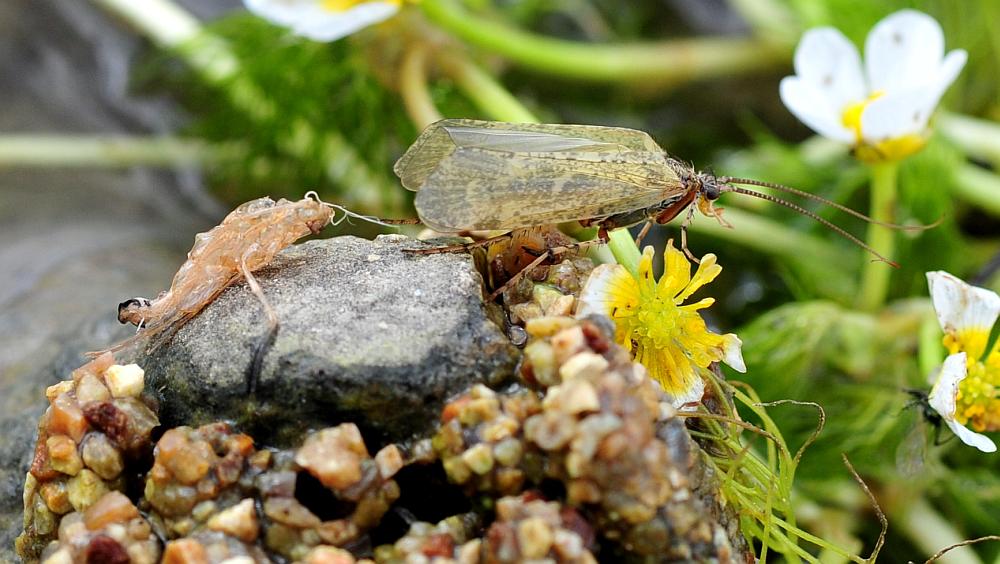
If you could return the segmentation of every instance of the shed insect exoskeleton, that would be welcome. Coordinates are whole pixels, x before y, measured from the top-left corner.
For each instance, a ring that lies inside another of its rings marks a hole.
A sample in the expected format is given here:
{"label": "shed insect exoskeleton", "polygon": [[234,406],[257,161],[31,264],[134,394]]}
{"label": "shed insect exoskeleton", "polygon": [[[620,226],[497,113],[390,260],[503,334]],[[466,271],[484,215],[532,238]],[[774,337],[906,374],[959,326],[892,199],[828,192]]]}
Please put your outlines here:
{"label": "shed insect exoskeleton", "polygon": [[[500,230],[508,232],[495,240],[511,238],[510,232],[542,225],[574,221],[598,227],[598,239],[585,245],[606,241],[608,231],[647,222],[642,234],[654,223],[665,224],[688,208],[682,228],[682,247],[688,255],[685,230],[696,209],[726,225],[720,208],[714,208],[714,201],[728,191],[768,200],[813,218],[863,248],[883,262],[896,266],[857,238],[801,206],[739,185],[763,186],[819,201],[866,221],[895,228],[912,229],[876,221],[853,210],[811,194],[776,184],[699,172],[665,153],[648,134],[634,129],[582,125],[518,124],[462,119],[444,119],[429,126],[393,167],[404,187],[417,192],[415,204],[420,220],[434,230],[445,232]],[[418,253],[451,252],[468,246],[456,246],[412,251]],[[469,244],[473,246],[489,245],[492,239]],[[541,255],[532,266],[548,258]],[[564,249],[549,249],[549,255]]]}
{"label": "shed insect exoskeleton", "polygon": [[276,335],[279,321],[252,273],[270,263],[279,252],[304,236],[317,233],[332,221],[335,210],[343,211],[346,215],[360,217],[339,206],[322,202],[314,192],[297,201],[279,200],[263,197],[242,204],[233,211],[217,226],[206,232],[198,234],[186,260],[175,275],[169,288],[153,299],[138,297],[123,301],[118,308],[118,318],[121,323],[132,323],[138,327],[136,335],[112,346],[106,351],[116,351],[141,341],[147,342],[147,350],[155,349],[180,327],[210,303],[227,287],[241,279],[245,279],[252,292],[260,301],[268,322],[268,330],[257,347],[248,374],[248,389],[253,392],[265,352]]}

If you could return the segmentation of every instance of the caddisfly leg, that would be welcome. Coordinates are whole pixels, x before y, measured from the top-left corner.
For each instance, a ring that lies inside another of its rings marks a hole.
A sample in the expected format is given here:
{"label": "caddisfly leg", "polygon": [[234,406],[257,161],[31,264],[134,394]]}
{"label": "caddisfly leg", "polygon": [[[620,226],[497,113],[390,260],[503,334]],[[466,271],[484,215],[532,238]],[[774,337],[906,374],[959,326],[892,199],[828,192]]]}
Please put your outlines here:
{"label": "caddisfly leg", "polygon": [[695,208],[695,206],[689,207],[685,217],[680,227],[681,241],[681,248],[685,255],[695,264],[700,264],[700,260],[692,254],[687,245],[687,230],[693,219]]}
{"label": "caddisfly leg", "polygon": [[253,358],[248,370],[247,379],[247,391],[251,394],[255,393],[263,365],[263,360],[277,335],[279,324],[277,315],[267,300],[259,284],[256,279],[247,267],[244,255],[240,263],[240,272],[245,278],[251,290],[261,303],[268,323],[268,327],[266,332],[254,347]]}
{"label": "caddisfly leg", "polygon": [[453,253],[469,251],[476,248],[485,247],[513,238],[513,232],[509,232],[497,236],[472,242],[438,247],[415,249],[404,249],[406,253],[413,254],[428,255],[446,253]]}
{"label": "caddisfly leg", "polygon": [[491,302],[506,291],[511,288],[523,277],[529,274],[532,270],[540,265],[549,258],[603,244],[608,243],[608,237],[607,232],[602,229],[599,231],[598,238],[592,240],[579,242],[573,244],[548,248],[535,259],[501,286],[495,290],[488,296],[487,301]]}
{"label": "caddisfly leg", "polygon": [[651,220],[647,220],[637,236],[635,240],[636,246],[641,248],[641,244],[643,240],[648,233],[652,226],[654,222]]}

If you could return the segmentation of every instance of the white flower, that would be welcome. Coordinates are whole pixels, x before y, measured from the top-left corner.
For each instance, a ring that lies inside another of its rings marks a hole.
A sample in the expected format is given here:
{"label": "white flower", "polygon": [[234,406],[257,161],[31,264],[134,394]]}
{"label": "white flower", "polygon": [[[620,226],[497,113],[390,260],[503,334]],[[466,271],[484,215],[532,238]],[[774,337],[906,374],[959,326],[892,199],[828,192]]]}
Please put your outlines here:
{"label": "white flower", "polygon": [[933,409],[938,412],[944,422],[961,441],[984,452],[995,452],[997,448],[994,442],[983,434],[976,433],[956,421],[957,407],[957,398],[959,394],[961,382],[968,376],[966,365],[967,359],[966,353],[962,352],[948,356],[943,364],[928,398],[928,402]]}
{"label": "white flower", "polygon": [[936,377],[928,401],[952,431],[965,443],[985,452],[996,452],[996,446],[992,440],[966,427],[970,424],[975,431],[1000,431],[1000,349],[995,342],[991,350],[987,350],[991,330],[1000,313],[1000,296],[991,291],[969,285],[945,271],[927,272],[931,298],[939,321],[945,333],[944,344],[950,353]]}
{"label": "white flower", "polygon": [[838,30],[828,27],[809,30],[803,37],[794,54],[795,76],[784,77],[780,85],[781,99],[793,114],[815,131],[829,138],[854,145],[859,158],[869,162],[901,159],[924,147],[929,118],[943,95],[965,65],[967,53],[959,48],[944,55],[944,37],[940,25],[931,17],[915,10],[902,10],[886,17],[873,28],[866,39],[864,66],[855,46]]}
{"label": "white flower", "polygon": [[389,18],[399,11],[401,0],[376,1],[350,0],[244,0],[245,7],[253,13],[278,25],[290,28],[296,34],[318,41],[334,41]]}

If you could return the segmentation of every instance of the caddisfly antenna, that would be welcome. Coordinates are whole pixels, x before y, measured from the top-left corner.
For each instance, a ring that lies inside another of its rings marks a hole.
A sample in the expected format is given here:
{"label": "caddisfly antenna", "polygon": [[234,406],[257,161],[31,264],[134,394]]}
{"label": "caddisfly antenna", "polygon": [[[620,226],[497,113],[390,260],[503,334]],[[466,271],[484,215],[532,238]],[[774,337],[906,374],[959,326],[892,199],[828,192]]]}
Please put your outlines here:
{"label": "caddisfly antenna", "polygon": [[735,186],[723,186],[719,188],[721,192],[734,192],[754,197],[784,206],[810,218],[818,222],[846,238],[876,257],[876,259],[896,268],[899,268],[899,264],[886,258],[871,247],[859,239],[838,226],[801,206],[773,196],[752,190]]}
{"label": "caddisfly antenna", "polygon": [[308,191],[304,197],[313,199],[318,203],[343,213],[344,215],[338,219],[334,220],[334,216],[331,216],[330,225],[337,226],[346,221],[350,224],[350,218],[356,218],[374,224],[391,227],[396,224],[386,222],[374,216],[360,214],[353,212],[342,206],[324,201],[321,199],[316,191]]}
{"label": "caddisfly antenna", "polygon": [[944,219],[944,215],[929,225],[903,225],[879,221],[855,210],[817,195],[801,190],[780,184],[752,179],[728,177],[718,177],[718,182],[726,184],[736,184],[760,186],[774,189],[825,204],[869,223],[894,229],[910,231],[921,231],[933,228],[939,225]]}

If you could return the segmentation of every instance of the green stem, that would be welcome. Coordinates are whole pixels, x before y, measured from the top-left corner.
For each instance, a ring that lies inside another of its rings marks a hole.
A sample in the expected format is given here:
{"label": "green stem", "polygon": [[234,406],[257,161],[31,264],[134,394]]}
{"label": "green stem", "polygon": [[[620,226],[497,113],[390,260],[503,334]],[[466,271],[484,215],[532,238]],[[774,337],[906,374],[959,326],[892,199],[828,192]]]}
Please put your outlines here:
{"label": "green stem", "polygon": [[733,224],[733,229],[724,227],[713,220],[691,222],[690,230],[711,235],[734,243],[740,246],[754,249],[778,257],[798,259],[809,257],[812,263],[819,265],[827,265],[832,269],[843,269],[840,265],[849,264],[852,254],[817,237],[794,230],[778,222],[736,208],[726,207],[725,218]]}
{"label": "green stem", "polygon": [[[254,121],[265,122],[276,119],[276,109],[267,94],[241,73],[239,61],[223,39],[205,31],[199,20],[170,0],[94,0],[97,4],[123,20],[158,46],[176,53],[208,84],[221,90],[233,105]],[[402,192],[374,173],[352,144],[339,132],[331,130],[318,131],[308,122],[301,120],[292,124],[290,134],[277,141],[282,151],[293,158],[307,158],[316,151],[328,160],[327,177],[341,189],[340,193],[345,205],[356,207],[361,211],[398,213],[402,205]]]}
{"label": "green stem", "polygon": [[159,166],[185,166],[217,161],[224,156],[225,151],[202,142],[168,137],[138,137],[103,135],[84,136],[76,135],[1,135],[0,140],[0,169],[25,166],[42,167],[87,167],[124,168],[138,165]]}
{"label": "green stem", "polygon": [[627,229],[617,229],[609,233],[609,241],[608,246],[617,263],[622,265],[634,276],[638,276],[638,266],[641,254],[635,242],[630,233]]}
{"label": "green stem", "polygon": [[769,38],[771,40],[779,39],[791,45],[795,44],[802,31],[801,26],[794,14],[785,3],[775,0],[729,0],[729,4],[750,26],[756,36]]}
{"label": "green stem", "polygon": [[[879,222],[893,223],[897,194],[897,184],[898,162],[886,162],[872,165],[871,201],[870,212],[871,217]],[[866,256],[863,268],[858,304],[861,309],[868,311],[876,311],[884,305],[887,296],[891,271],[891,267],[879,261],[872,260]],[[870,224],[867,233],[866,242],[873,249],[888,260],[892,260],[894,252],[894,233],[885,226]]]}
{"label": "green stem", "polygon": [[[926,555],[934,554],[940,549],[963,541],[964,537],[952,524],[939,513],[921,496],[909,503],[891,508],[890,517],[892,525],[909,539]],[[940,564],[979,564],[982,562],[971,547],[963,546],[950,551],[937,560]]]}
{"label": "green stem", "polygon": [[948,140],[956,144],[968,155],[981,160],[988,161],[995,166],[1000,166],[1000,124],[991,121],[975,118],[961,114],[942,112],[936,119],[937,128]]}
{"label": "green stem", "polygon": [[937,318],[929,307],[923,318],[919,330],[918,366],[922,375],[929,375],[944,362],[944,349],[942,345],[942,333]]}
{"label": "green stem", "polygon": [[491,75],[476,65],[461,53],[450,51],[439,51],[437,56],[441,69],[452,78],[463,92],[483,113],[496,120],[517,123],[538,123],[539,121],[527,108]]}
{"label": "green stem", "polygon": [[592,44],[562,40],[537,35],[467,12],[456,0],[425,0],[419,5],[430,20],[465,41],[487,51],[499,54],[526,68],[553,76],[605,82],[644,81],[646,86],[670,86],[698,79],[743,74],[787,64],[791,55],[791,44],[742,38],[708,38],[676,40],[652,43],[616,44]]}
{"label": "green stem", "polygon": [[420,131],[442,117],[434,103],[428,87],[427,76],[427,66],[429,51],[427,46],[420,44],[414,44],[404,57],[400,68],[399,79],[401,96],[408,115]]}
{"label": "green stem", "polygon": [[1000,216],[1000,176],[975,165],[971,164],[965,164],[958,168],[955,175],[953,187],[956,196],[967,202],[975,205],[994,216]]}

